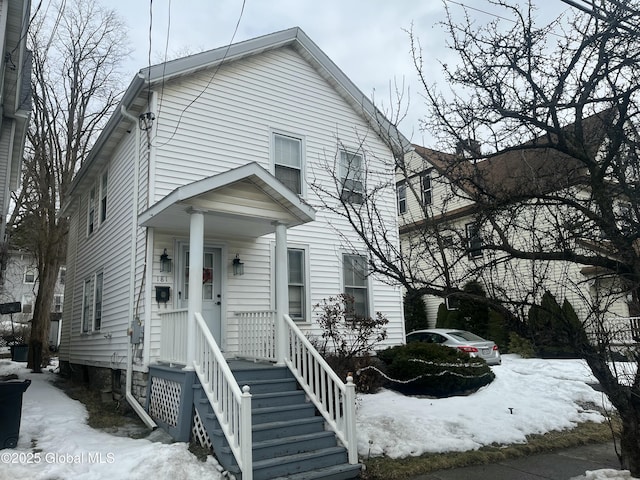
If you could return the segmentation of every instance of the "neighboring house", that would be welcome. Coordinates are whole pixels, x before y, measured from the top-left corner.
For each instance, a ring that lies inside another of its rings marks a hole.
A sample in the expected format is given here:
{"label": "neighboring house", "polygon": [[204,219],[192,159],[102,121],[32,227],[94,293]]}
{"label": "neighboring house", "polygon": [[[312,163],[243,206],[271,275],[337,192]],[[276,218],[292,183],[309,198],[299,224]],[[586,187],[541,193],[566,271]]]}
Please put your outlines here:
{"label": "neighboring house", "polygon": [[[489,296],[500,299],[510,298],[519,301],[538,301],[545,290],[550,291],[559,303],[569,300],[581,319],[585,320],[590,307],[594,305],[606,312],[611,322],[622,326],[626,341],[632,338],[627,318],[640,315],[633,292],[625,291],[616,275],[611,272],[562,261],[544,262],[511,259],[506,261],[497,251],[485,248],[495,234],[474,201],[476,195],[499,199],[515,199],[530,192],[565,192],[575,198],[584,198],[584,191],[576,187],[584,177],[584,172],[576,161],[552,149],[541,147],[527,150],[498,153],[483,160],[460,162],[457,156],[414,145],[413,151],[405,155],[404,171],[397,173],[397,200],[402,247],[406,265],[413,270],[417,282],[441,289],[462,287],[470,281],[480,281]],[[502,213],[508,223],[519,226],[508,232],[521,231],[523,236],[514,240],[526,250],[531,250],[532,241],[547,241],[543,232],[572,227],[565,224],[560,210],[541,211],[525,204],[518,212],[507,209]],[[445,303],[449,309],[455,308],[452,299],[428,295],[424,297],[429,324],[435,327],[439,305]],[[598,148],[603,139],[594,116],[585,128],[593,128],[593,148]],[[585,251],[596,247],[595,243],[577,239],[577,246]],[[624,201],[620,201],[619,215],[623,218]],[[616,319],[625,319],[620,324]]]}
{"label": "neighboring house", "polygon": [[[316,187],[340,189],[340,195],[357,208],[367,188],[393,180],[393,154],[379,133],[391,129],[373,105],[300,29],[294,28],[140,70],[74,180],[63,212],[70,220],[60,365],[63,371],[86,372],[91,377],[106,372],[115,391],[123,384],[127,400],[148,424],[160,423],[180,439],[187,439],[192,424],[199,438],[205,430],[222,464],[248,478],[272,478],[295,470],[340,468],[357,475],[353,385],[346,385],[322,361],[304,335],[319,335],[314,304],[343,292],[353,294],[361,314],[383,313],[389,319],[386,347],[404,341],[401,290],[368,273],[368,250],[342,218],[322,208]],[[251,374],[236,371],[243,365],[238,359],[274,363],[285,368],[264,368]],[[395,190],[389,187],[384,197],[389,215],[381,220],[395,226]],[[274,460],[264,440],[283,436],[282,458]],[[255,425],[260,422],[276,422],[281,418],[294,424],[279,431]],[[252,435],[250,405],[238,382],[250,384],[254,408]],[[325,423],[337,432],[340,443],[315,430]],[[284,377],[284,393],[265,393],[276,387],[271,375]],[[291,453],[307,451],[302,462]],[[363,175],[365,166],[379,178]],[[314,417],[314,405],[324,417]]]}
{"label": "neighboring house", "polygon": [[18,188],[25,140],[31,109],[30,75],[31,71],[31,54],[26,48],[26,38],[30,15],[30,0],[0,0],[0,57],[3,61],[0,65],[0,105],[1,109],[0,120],[0,264],[3,259],[2,252],[5,252],[6,220],[10,205],[10,193]]}
{"label": "neighboring house", "polygon": [[[0,303],[21,303],[21,312],[11,315],[16,326],[28,328],[32,319],[34,307],[39,285],[36,261],[33,255],[17,250],[10,250],[7,255],[6,266],[0,287]],[[63,266],[60,270],[55,286],[54,297],[51,308],[49,338],[49,348],[56,351],[60,342],[61,321],[64,293],[64,287],[66,270]],[[3,330],[2,335],[6,336],[11,333],[11,328],[7,323],[8,317],[3,315]],[[26,342],[27,338],[22,339]]]}

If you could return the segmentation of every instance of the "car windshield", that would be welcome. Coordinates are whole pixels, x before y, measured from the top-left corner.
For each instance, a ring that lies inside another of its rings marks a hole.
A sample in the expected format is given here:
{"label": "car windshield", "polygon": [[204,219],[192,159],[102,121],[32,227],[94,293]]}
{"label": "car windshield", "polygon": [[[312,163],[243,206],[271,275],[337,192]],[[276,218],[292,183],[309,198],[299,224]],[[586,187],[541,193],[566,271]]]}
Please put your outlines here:
{"label": "car windshield", "polygon": [[480,341],[484,341],[486,340],[470,332],[466,331],[455,331],[453,332],[448,332],[449,335],[457,339],[460,339],[466,341],[473,341],[475,342]]}

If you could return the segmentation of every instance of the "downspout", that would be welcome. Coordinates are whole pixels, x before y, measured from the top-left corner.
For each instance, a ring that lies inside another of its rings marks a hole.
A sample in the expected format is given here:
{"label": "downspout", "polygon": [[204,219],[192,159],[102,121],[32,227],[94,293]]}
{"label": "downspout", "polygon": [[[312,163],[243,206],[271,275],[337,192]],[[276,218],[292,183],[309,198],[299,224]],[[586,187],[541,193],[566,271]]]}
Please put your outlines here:
{"label": "downspout", "polygon": [[[134,318],[135,288],[135,265],[137,254],[137,230],[138,226],[137,222],[139,193],[140,144],[140,135],[137,129],[138,122],[138,118],[128,112],[124,106],[120,106],[123,117],[133,122],[135,135],[134,176],[134,181],[132,209],[130,273],[130,286],[129,315],[130,321],[129,332],[133,331],[133,322],[139,321]],[[141,419],[149,428],[153,429],[157,428],[157,425],[132,394],[133,358],[133,345],[130,341],[127,351],[127,363],[126,378],[125,397],[127,401]]]}

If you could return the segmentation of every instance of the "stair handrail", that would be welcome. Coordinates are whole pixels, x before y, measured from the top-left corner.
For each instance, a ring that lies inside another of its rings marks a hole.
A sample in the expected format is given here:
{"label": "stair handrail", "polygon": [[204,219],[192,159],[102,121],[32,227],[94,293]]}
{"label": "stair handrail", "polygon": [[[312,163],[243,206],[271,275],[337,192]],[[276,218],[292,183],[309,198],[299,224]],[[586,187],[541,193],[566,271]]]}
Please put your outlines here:
{"label": "stair handrail", "polygon": [[348,376],[345,384],[338,376],[291,318],[285,314],[284,321],[288,346],[285,353],[285,362],[307,395],[347,449],[350,464],[358,464],[356,430],[355,393],[355,386],[352,376]]}
{"label": "stair handrail", "polygon": [[224,357],[200,312],[195,312],[196,332],[196,348],[194,364],[194,368],[200,382],[241,471],[243,480],[252,480],[253,473],[252,458],[252,439],[251,396],[248,385],[240,388]]}

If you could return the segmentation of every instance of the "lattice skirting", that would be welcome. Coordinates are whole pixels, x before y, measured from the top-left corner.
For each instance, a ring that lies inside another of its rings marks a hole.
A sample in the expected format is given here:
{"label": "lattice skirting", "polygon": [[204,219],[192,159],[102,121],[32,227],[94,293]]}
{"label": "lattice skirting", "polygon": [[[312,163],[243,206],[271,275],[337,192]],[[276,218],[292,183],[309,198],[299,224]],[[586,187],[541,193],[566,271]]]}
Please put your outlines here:
{"label": "lattice skirting", "polygon": [[180,407],[180,401],[182,390],[182,384],[162,378],[156,377],[151,378],[150,394],[149,413],[152,417],[164,422],[173,427],[177,427]]}
{"label": "lattice skirting", "polygon": [[212,442],[211,441],[199,416],[198,411],[194,409],[193,423],[192,428],[192,439],[198,443],[201,446],[211,451],[213,450]]}

